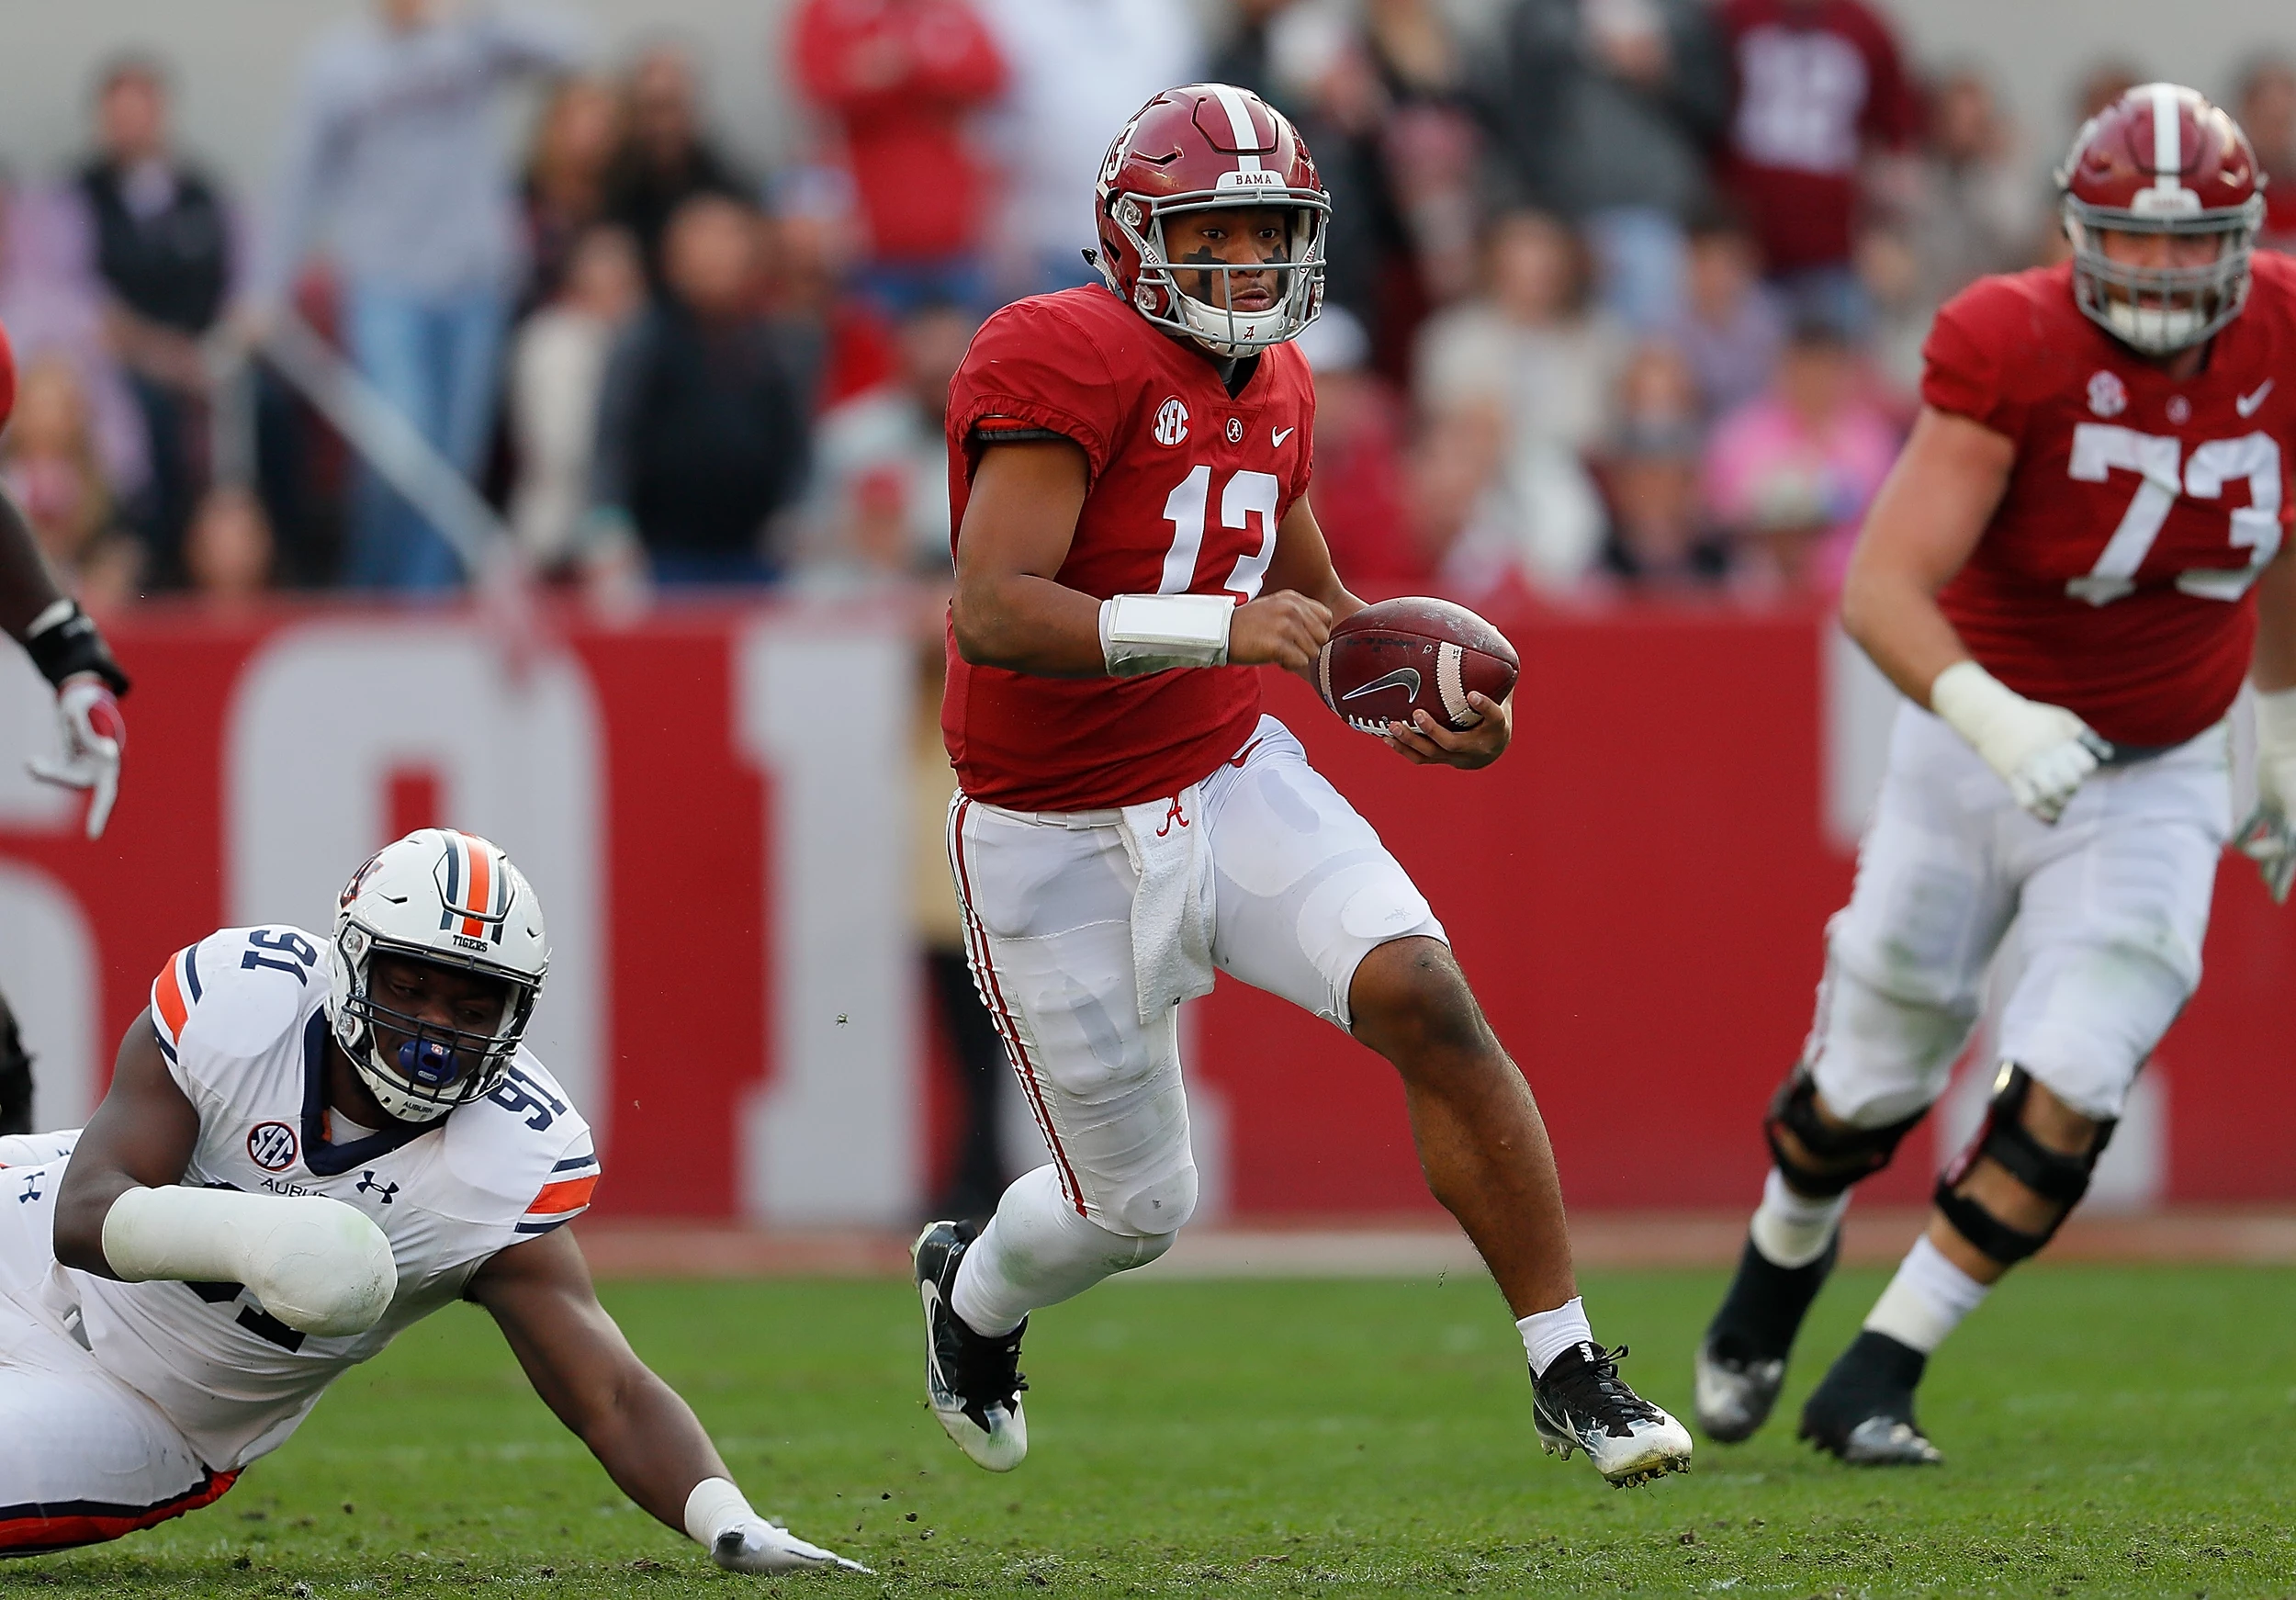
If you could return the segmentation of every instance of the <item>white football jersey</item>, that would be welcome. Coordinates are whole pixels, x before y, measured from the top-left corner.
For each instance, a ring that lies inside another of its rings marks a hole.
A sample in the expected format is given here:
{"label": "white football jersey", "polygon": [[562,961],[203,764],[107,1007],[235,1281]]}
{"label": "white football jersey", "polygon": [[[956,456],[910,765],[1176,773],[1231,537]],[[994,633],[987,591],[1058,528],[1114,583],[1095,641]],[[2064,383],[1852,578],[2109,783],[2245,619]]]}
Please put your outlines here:
{"label": "white football jersey", "polygon": [[325,1195],[360,1208],[390,1239],[399,1276],[399,1291],[380,1322],[352,1337],[311,1336],[286,1326],[241,1284],[121,1283],[67,1268],[91,1349],[107,1369],[159,1404],[213,1469],[232,1470],[282,1444],[340,1372],[379,1353],[399,1332],[461,1295],[474,1271],[497,1252],[557,1228],[587,1208],[600,1172],[591,1132],[549,1074],[523,1046],[499,1088],[422,1128],[333,1139],[324,1094],[332,1041],[323,1007],[330,985],[320,940],[297,929],[280,927],[222,930],[171,958],[152,986],[151,1018],[172,1076],[199,1113],[199,1137],[182,1182],[258,1193]]}

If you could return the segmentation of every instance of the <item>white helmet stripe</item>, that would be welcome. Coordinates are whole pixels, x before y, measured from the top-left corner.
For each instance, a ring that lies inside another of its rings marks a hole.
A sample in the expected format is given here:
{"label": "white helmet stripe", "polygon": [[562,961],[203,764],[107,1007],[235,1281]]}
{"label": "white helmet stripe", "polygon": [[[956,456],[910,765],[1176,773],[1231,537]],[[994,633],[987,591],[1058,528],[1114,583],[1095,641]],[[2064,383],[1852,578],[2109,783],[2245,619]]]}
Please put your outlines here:
{"label": "white helmet stripe", "polygon": [[1239,158],[1239,171],[1260,171],[1261,163],[1255,152],[1260,143],[1261,136],[1255,130],[1250,111],[1242,93],[1231,85],[1221,84],[1210,85],[1228,117],[1232,135],[1238,149],[1245,152]]}
{"label": "white helmet stripe", "polygon": [[2163,81],[2150,85],[2153,115],[2155,187],[2172,190],[2181,188],[2180,177],[2183,163],[2181,138],[2181,104],[2177,85]]}

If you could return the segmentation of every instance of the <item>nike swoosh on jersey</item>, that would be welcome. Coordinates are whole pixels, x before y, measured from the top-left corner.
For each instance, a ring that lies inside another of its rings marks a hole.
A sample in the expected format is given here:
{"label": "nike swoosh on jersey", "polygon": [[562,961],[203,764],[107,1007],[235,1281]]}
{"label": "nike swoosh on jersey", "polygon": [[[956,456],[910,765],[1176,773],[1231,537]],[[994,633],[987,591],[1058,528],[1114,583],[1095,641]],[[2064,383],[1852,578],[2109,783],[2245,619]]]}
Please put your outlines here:
{"label": "nike swoosh on jersey", "polygon": [[1277,430],[1273,430],[1272,434],[1273,445],[1277,447],[1280,447],[1295,430],[1292,426]]}
{"label": "nike swoosh on jersey", "polygon": [[2261,405],[2274,386],[2276,379],[2268,378],[2252,394],[2237,397],[2235,403],[2236,411],[2243,419],[2251,416]]}
{"label": "nike swoosh on jersey", "polygon": [[1406,667],[1394,670],[1340,696],[1341,701],[1350,701],[1394,687],[1403,687],[1410,697],[1415,699],[1421,691],[1422,676],[1418,670]]}

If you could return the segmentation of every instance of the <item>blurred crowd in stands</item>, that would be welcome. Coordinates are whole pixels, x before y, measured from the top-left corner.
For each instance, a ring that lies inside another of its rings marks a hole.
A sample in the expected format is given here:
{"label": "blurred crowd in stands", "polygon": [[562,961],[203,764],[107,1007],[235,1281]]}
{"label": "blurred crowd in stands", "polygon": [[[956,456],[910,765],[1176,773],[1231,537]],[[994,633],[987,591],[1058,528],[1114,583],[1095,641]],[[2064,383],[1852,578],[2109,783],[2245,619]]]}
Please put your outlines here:
{"label": "blurred crowd in stands", "polygon": [[[324,401],[245,354],[305,323],[496,510],[532,571],[602,596],[730,583],[846,593],[949,569],[942,408],[948,381],[978,320],[1014,297],[1087,281],[1093,178],[1108,139],[1153,92],[1202,77],[1251,86],[1301,126],[1334,198],[1326,313],[1300,341],[1319,379],[1314,503],[1344,575],[1363,592],[1823,592],[1916,407],[1921,343],[1934,309],[1978,275],[2047,262],[2059,247],[2045,171],[2077,122],[2141,76],[2137,64],[2099,64],[2059,130],[2011,128],[1981,67],[1919,69],[1870,0],[1496,0],[1478,29],[1436,0],[1232,0],[1209,24],[1176,0],[791,0],[771,82],[789,85],[802,138],[779,171],[754,170],[720,138],[688,48],[668,39],[613,60],[551,6],[378,0],[309,58],[271,194],[235,194],[174,140],[168,62],[123,53],[88,86],[89,152],[73,172],[21,175],[0,190],[0,317],[18,346],[22,396],[0,446],[0,472],[92,609],[186,589],[228,605],[276,588],[442,592],[469,580],[459,547],[323,419]],[[2270,172],[2278,242],[2296,234],[2296,68],[2255,57],[2227,91]],[[505,96],[523,87],[535,109],[506,146]]]}

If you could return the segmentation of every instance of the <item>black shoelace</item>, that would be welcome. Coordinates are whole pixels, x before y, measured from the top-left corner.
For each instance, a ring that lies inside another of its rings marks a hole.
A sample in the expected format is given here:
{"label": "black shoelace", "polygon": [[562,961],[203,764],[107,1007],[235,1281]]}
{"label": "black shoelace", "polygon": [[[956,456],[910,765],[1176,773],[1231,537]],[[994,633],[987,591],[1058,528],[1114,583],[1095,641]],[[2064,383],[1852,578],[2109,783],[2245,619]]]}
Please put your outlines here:
{"label": "black shoelace", "polygon": [[1627,1346],[1606,1350],[1597,1343],[1589,1343],[1576,1347],[1581,1358],[1556,1377],[1559,1397],[1567,1408],[1601,1422],[1608,1431],[1622,1435],[1628,1431],[1627,1424],[1655,1417],[1657,1410],[1618,1378],[1617,1361],[1630,1353]]}
{"label": "black shoelace", "polygon": [[981,1335],[965,1327],[951,1313],[951,1320],[960,1329],[955,1376],[960,1392],[966,1397],[966,1410],[985,1428],[987,1409],[1000,1404],[1011,1411],[1019,1393],[1030,1387],[1017,1366],[1021,1342],[1019,1328],[1001,1336]]}

